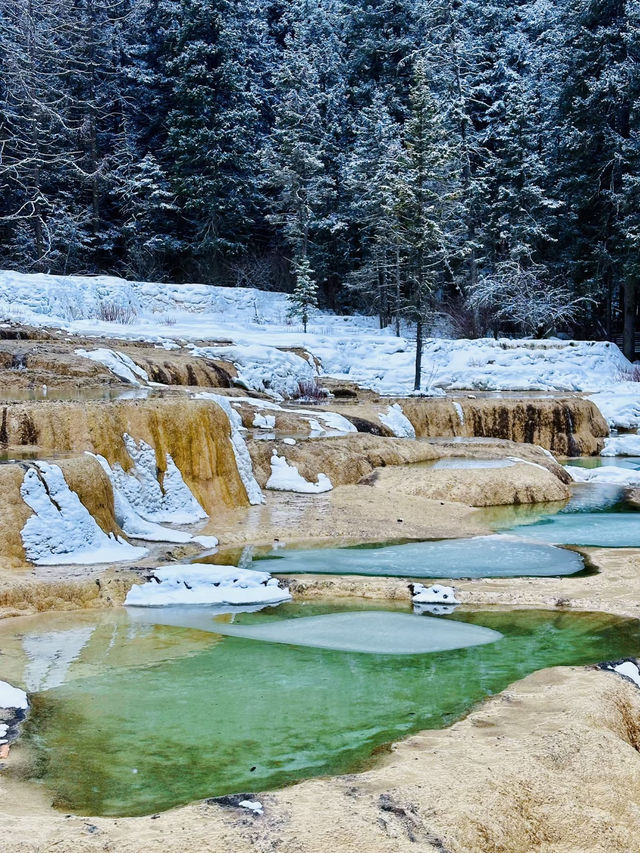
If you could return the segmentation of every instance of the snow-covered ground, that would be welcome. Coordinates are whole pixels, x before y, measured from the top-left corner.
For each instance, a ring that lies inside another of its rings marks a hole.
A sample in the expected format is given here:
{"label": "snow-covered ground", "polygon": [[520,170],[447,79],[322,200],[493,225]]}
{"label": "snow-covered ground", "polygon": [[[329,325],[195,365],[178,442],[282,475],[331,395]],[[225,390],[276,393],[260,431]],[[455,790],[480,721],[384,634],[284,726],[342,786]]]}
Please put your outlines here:
{"label": "snow-covered ground", "polygon": [[[148,340],[164,347],[189,346],[194,354],[230,359],[238,369],[241,385],[280,397],[297,396],[301,383],[313,381],[318,373],[314,360],[281,348],[302,348],[320,360],[324,374],[356,382],[388,395],[404,395],[412,393],[414,346],[411,336],[397,338],[391,329],[378,330],[375,318],[318,312],[312,317],[307,335],[287,317],[286,294],[243,288],[225,288],[203,285],[178,285],[132,282],[110,277],[66,277],[0,272],[0,318],[37,325],[62,328],[75,335]],[[422,376],[422,392],[433,393],[451,390],[590,392],[610,424],[627,428],[640,425],[640,383],[632,382],[632,367],[613,343],[552,340],[451,340],[435,338],[425,340]],[[130,382],[145,382],[118,353],[97,349],[85,353],[121,373],[131,371]],[[108,322],[102,318],[116,315],[126,322]],[[205,340],[220,343],[213,346],[195,345]]]}

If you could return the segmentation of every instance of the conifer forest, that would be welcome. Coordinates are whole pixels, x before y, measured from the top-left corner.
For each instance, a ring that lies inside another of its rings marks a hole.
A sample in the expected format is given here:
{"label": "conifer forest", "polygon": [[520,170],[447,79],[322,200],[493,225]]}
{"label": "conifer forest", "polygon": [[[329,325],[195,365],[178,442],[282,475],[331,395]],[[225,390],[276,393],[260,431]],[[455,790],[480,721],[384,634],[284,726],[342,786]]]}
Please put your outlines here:
{"label": "conifer forest", "polygon": [[413,321],[419,334],[440,324],[452,336],[567,333],[621,339],[627,356],[633,356],[640,257],[640,2],[629,0],[236,0],[0,0],[0,265],[27,272],[122,275],[131,279],[249,286],[292,292],[303,316],[313,305],[375,313],[384,327]]}

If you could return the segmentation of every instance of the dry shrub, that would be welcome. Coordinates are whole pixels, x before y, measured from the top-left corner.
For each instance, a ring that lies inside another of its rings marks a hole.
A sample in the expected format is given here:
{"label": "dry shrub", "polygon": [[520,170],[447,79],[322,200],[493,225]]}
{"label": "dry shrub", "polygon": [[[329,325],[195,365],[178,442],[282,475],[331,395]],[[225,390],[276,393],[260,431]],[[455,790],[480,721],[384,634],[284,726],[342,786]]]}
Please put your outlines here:
{"label": "dry shrub", "polygon": [[328,396],[328,392],[323,388],[314,380],[299,380],[298,385],[298,390],[297,399],[303,399],[312,402],[322,402],[326,400]]}
{"label": "dry shrub", "polygon": [[98,308],[98,316],[100,320],[127,325],[133,323],[137,315],[136,309],[131,305],[121,305],[113,302],[101,301]]}

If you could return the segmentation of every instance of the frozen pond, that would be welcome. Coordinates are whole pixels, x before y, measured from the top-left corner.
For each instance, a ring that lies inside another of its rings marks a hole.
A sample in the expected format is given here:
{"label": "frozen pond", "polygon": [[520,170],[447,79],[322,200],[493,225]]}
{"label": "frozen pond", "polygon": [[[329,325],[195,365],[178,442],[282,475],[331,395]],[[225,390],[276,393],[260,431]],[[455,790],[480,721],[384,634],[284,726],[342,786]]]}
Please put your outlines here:
{"label": "frozen pond", "polygon": [[[640,643],[640,623],[607,615],[548,611],[458,612],[441,620],[403,614],[402,618],[464,630],[488,629],[503,635],[494,642],[427,654],[380,654],[316,648],[297,644],[295,634],[307,618],[366,609],[354,600],[337,606],[288,604],[258,612],[234,614],[194,607],[181,615],[181,625],[156,624],[169,608],[146,613],[146,621],[133,622],[124,609],[96,612],[47,614],[11,620],[0,627],[0,676],[28,690],[33,707],[21,742],[14,748],[31,781],[43,787],[58,809],[85,815],[145,815],[208,796],[265,790],[313,776],[361,770],[377,747],[422,729],[444,727],[468,712],[474,704],[534,670],[554,665],[591,664],[636,654]],[[290,622],[290,643],[261,641],[256,631]],[[380,616],[399,615],[404,609],[387,607]]]}
{"label": "frozen pond", "polygon": [[569,575],[584,569],[582,558],[576,552],[518,538],[505,533],[468,539],[438,540],[392,545],[305,549],[280,549],[255,560],[251,567],[279,574],[317,573],[322,574],[389,576],[420,578],[437,578],[543,576]]}

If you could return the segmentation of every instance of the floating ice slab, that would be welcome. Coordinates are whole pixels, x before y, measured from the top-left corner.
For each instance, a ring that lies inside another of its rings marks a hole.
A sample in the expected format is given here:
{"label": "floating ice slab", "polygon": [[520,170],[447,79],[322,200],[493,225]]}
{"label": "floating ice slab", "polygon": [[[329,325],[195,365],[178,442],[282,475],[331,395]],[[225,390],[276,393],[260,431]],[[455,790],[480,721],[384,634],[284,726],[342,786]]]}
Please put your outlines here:
{"label": "floating ice slab", "polygon": [[221,624],[215,628],[217,632],[226,635],[261,641],[344,651],[395,655],[428,653],[462,648],[495,642],[503,636],[498,632],[481,626],[414,615],[379,611],[362,611],[350,613],[339,613],[274,621],[257,625],[239,625]]}
{"label": "floating ice slab", "polygon": [[[434,578],[538,576],[569,575],[581,570],[584,566],[581,557],[573,552],[503,534],[463,539],[431,541],[370,548],[328,548],[309,550],[280,550],[269,555],[266,561],[257,561],[253,567],[268,566],[269,570],[282,574],[317,573]],[[526,527],[526,536],[531,528]]]}

